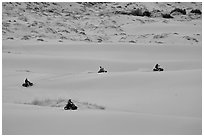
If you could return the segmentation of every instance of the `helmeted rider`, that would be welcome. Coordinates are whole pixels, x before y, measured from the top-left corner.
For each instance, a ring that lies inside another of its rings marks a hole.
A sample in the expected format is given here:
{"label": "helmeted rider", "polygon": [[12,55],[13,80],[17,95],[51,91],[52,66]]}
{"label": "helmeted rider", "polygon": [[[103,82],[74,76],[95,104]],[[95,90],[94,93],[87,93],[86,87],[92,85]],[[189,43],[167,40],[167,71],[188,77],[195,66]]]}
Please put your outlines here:
{"label": "helmeted rider", "polygon": [[159,69],[159,66],[161,65],[157,64],[155,66],[156,69]]}

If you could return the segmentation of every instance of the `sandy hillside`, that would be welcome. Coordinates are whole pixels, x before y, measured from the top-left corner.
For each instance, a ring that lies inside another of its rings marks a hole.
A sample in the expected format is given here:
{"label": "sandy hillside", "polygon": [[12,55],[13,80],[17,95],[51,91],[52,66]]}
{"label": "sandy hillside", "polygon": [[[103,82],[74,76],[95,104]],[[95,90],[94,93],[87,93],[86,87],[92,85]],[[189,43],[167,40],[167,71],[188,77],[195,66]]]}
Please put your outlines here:
{"label": "sandy hillside", "polygon": [[67,40],[75,41],[98,42],[119,42],[132,43],[155,44],[165,45],[166,44],[184,44],[197,45],[201,44],[201,39],[202,11],[202,7],[201,3],[188,2],[184,3],[133,3],[90,3],[43,3],[45,2],[33,3],[28,2],[22,3],[14,3],[4,2],[2,5],[2,14],[3,18],[2,26],[3,40],[31,40],[47,42],[51,39],[55,39],[60,42],[63,42]]}
{"label": "sandy hillside", "polygon": [[[105,135],[109,134],[122,135],[126,134],[131,135],[202,135],[202,28],[202,21],[201,14],[191,12],[196,9],[202,11],[201,3],[7,3],[3,2],[2,7],[2,75],[2,133],[6,135],[21,134],[34,135],[44,134],[51,135],[90,134]],[[70,97],[79,109],[71,112],[63,109]],[[152,70],[157,62],[164,68],[164,72],[153,72]],[[35,85],[27,88],[21,86],[26,77]],[[109,73],[97,74],[99,66],[103,66]],[[179,8],[182,12],[186,11],[186,15],[180,12],[174,9]],[[168,14],[173,18],[165,18],[164,14]]]}

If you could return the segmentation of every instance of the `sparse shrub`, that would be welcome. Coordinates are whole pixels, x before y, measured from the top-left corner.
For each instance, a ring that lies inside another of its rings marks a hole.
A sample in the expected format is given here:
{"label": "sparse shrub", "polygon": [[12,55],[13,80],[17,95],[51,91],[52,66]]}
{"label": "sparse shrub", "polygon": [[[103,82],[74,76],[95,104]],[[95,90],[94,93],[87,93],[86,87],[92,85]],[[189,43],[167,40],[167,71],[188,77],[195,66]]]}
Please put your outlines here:
{"label": "sparse shrub", "polygon": [[57,5],[57,3],[55,2],[51,3],[54,5]]}
{"label": "sparse shrub", "polygon": [[132,43],[137,43],[135,41],[131,40],[131,41],[128,42]]}
{"label": "sparse shrub", "polygon": [[120,11],[115,11],[115,15],[116,14],[128,15],[132,14],[130,12]]}
{"label": "sparse shrub", "polygon": [[61,36],[60,39],[67,39],[67,37],[63,36]]}
{"label": "sparse shrub", "polygon": [[25,40],[31,39],[29,38],[32,36],[27,35],[24,36],[20,39]]}
{"label": "sparse shrub", "polygon": [[13,37],[8,37],[7,39],[11,40],[15,39]]}
{"label": "sparse shrub", "polygon": [[130,14],[136,16],[143,16],[142,9],[141,9],[137,8],[139,9],[133,10],[131,11]]}
{"label": "sparse shrub", "polygon": [[89,7],[100,4],[107,3],[105,2],[82,2],[82,4],[87,6],[88,7]]}
{"label": "sparse shrub", "polygon": [[87,38],[83,40],[87,41],[92,41],[87,37]]}
{"label": "sparse shrub", "polygon": [[55,11],[52,9],[48,9],[47,12],[53,13]]}
{"label": "sparse shrub", "polygon": [[42,39],[37,39],[37,41],[45,41]]}
{"label": "sparse shrub", "polygon": [[31,26],[35,26],[39,24],[37,23],[39,22],[35,21],[31,24]]}
{"label": "sparse shrub", "polygon": [[119,34],[121,35],[125,35],[127,34],[123,32],[121,33]]}
{"label": "sparse shrub", "polygon": [[150,17],[151,15],[152,14],[148,11],[144,11],[143,13],[143,17],[144,16]]}
{"label": "sparse shrub", "polygon": [[169,18],[167,19],[172,18],[174,18],[169,14],[162,14],[163,19],[164,18]]}
{"label": "sparse shrub", "polygon": [[158,39],[165,38],[169,35],[167,33],[163,33],[163,34],[154,35],[153,39]]}
{"label": "sparse shrub", "polygon": [[25,22],[29,21],[28,20],[27,17],[23,16],[21,16],[20,15],[19,20],[21,20]]}
{"label": "sparse shrub", "polygon": [[86,35],[85,32],[81,32],[78,34]]}
{"label": "sparse shrub", "polygon": [[169,13],[171,14],[175,12],[178,12],[184,15],[186,15],[186,10],[184,9],[176,8]]}
{"label": "sparse shrub", "polygon": [[202,12],[198,9],[194,9],[196,10],[191,10],[191,13],[200,14],[201,16]]}
{"label": "sparse shrub", "polygon": [[99,43],[103,41],[102,39],[97,39]]}
{"label": "sparse shrub", "polygon": [[189,36],[184,36],[183,38],[187,39],[188,40],[192,40],[196,42],[199,42],[197,39]]}
{"label": "sparse shrub", "polygon": [[152,14],[148,11],[147,10],[143,12],[141,8],[140,8],[133,10],[129,12],[125,11],[116,11],[115,14],[129,15],[138,16],[145,16],[150,17],[151,15]]}
{"label": "sparse shrub", "polygon": [[161,13],[162,14],[160,10],[153,9],[155,10],[151,11],[151,16],[154,17],[161,17]]}

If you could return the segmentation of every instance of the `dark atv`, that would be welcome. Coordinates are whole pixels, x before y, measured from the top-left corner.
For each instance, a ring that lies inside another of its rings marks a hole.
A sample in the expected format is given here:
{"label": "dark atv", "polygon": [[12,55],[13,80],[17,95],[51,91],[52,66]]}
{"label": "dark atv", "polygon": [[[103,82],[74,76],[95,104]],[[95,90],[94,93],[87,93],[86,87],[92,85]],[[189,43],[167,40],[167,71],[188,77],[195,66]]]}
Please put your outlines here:
{"label": "dark atv", "polygon": [[99,70],[98,73],[107,73],[107,71],[103,70]]}
{"label": "dark atv", "polygon": [[71,101],[70,99],[64,108],[64,110],[76,110],[78,107],[72,102]]}
{"label": "dark atv", "polygon": [[29,82],[31,83],[23,83],[22,86],[25,87],[33,86],[33,83]]}
{"label": "dark atv", "polygon": [[164,71],[164,69],[162,68],[154,68],[153,71]]}
{"label": "dark atv", "polygon": [[23,87],[26,87],[33,86],[33,82],[32,84],[31,82],[27,80],[27,79],[26,77],[25,83],[22,84]]}
{"label": "dark atv", "polygon": [[164,69],[159,67],[161,66],[158,64],[156,64],[154,69],[152,70],[155,71],[164,71]]}
{"label": "dark atv", "polygon": [[100,66],[100,68],[98,72],[99,73],[107,73],[107,72],[104,68]]}

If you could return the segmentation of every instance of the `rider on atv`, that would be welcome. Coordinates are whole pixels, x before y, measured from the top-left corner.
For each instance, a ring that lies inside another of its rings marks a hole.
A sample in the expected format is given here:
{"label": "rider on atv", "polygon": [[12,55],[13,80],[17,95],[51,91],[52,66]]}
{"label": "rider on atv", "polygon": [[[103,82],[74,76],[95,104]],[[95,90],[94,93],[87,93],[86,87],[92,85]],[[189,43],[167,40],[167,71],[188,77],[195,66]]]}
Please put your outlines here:
{"label": "rider on atv", "polygon": [[105,72],[106,74],[107,70],[106,72],[104,68],[100,66],[98,73],[104,73]]}
{"label": "rider on atv", "polygon": [[76,110],[77,108],[77,106],[70,100],[72,99],[69,99],[67,105],[63,108],[66,110]]}
{"label": "rider on atv", "polygon": [[25,81],[26,82],[21,85],[25,87],[34,86],[32,85],[34,84],[29,81],[28,80],[26,77]]}
{"label": "rider on atv", "polygon": [[163,71],[163,69],[162,67],[161,69],[159,64],[156,64],[154,69],[152,70],[155,71]]}

